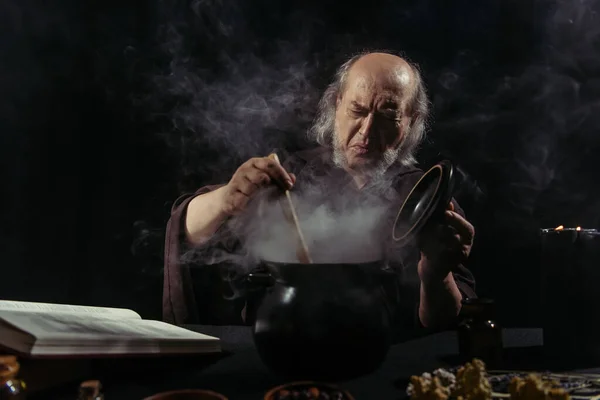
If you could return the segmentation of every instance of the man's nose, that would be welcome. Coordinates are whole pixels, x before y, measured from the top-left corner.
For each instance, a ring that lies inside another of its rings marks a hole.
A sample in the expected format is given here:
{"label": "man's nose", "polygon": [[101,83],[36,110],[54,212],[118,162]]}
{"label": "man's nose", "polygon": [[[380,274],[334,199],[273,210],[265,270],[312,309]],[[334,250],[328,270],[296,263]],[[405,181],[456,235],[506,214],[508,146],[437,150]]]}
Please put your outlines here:
{"label": "man's nose", "polygon": [[363,120],[360,131],[359,132],[361,136],[368,140],[368,139],[371,135],[374,123],[374,117],[373,113],[369,113]]}

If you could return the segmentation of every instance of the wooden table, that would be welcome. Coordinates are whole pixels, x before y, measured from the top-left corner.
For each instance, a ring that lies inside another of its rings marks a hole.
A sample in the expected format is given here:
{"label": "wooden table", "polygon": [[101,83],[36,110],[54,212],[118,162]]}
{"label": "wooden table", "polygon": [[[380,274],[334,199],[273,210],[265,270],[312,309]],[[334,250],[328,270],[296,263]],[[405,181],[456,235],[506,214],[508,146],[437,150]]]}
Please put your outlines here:
{"label": "wooden table", "polygon": [[[187,388],[201,388],[213,390],[224,394],[231,400],[261,400],[268,389],[285,382],[266,368],[261,362],[252,342],[251,330],[247,327],[233,326],[194,326],[188,328],[221,338],[223,347],[229,354],[210,365],[188,365],[181,369],[165,368],[158,373],[140,377],[129,378],[126,374],[103,379],[106,400],[135,400],[163,391]],[[432,370],[439,367],[448,367],[457,361],[452,359],[457,353],[457,342],[455,332],[448,331],[393,345],[386,360],[378,370],[366,376],[339,384],[355,395],[356,400],[384,399],[398,399],[404,397],[409,376]],[[532,354],[541,348],[542,340],[542,329],[504,329],[504,345],[509,358],[516,363],[532,360]],[[76,388],[71,388],[69,393],[50,392],[38,398],[49,399],[72,399],[76,397]],[[588,372],[598,372],[593,369],[587,369]]]}

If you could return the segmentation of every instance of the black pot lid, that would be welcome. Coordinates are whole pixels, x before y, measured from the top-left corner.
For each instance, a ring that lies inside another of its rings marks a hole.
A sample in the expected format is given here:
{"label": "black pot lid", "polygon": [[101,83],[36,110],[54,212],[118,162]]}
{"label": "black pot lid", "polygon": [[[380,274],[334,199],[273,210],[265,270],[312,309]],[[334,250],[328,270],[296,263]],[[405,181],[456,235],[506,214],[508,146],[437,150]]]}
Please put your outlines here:
{"label": "black pot lid", "polygon": [[405,242],[410,240],[422,230],[432,218],[441,217],[447,208],[452,198],[454,187],[454,167],[450,161],[445,160],[436,164],[426,172],[414,186],[398,211],[393,227],[392,235],[394,242]]}

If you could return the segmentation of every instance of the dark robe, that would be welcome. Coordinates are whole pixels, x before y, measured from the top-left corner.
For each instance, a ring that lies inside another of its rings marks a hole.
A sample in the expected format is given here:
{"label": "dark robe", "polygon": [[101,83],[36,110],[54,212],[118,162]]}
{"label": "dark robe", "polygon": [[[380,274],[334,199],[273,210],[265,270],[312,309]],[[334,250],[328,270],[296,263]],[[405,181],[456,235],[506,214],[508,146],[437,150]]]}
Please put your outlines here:
{"label": "dark robe", "polygon": [[[182,261],[182,255],[195,251],[186,241],[184,227],[186,209],[192,198],[215,189],[223,185],[205,186],[195,193],[183,195],[174,203],[166,231],[163,306],[164,320],[177,324],[243,324],[241,313],[245,303],[249,304],[249,314],[246,323],[252,323],[252,308],[260,299],[261,293],[256,293],[232,300],[224,298],[231,292],[231,282],[224,279],[223,267],[218,265],[200,265],[191,258]],[[301,193],[304,188],[317,186],[321,191],[322,201],[335,208],[337,199],[342,199],[347,206],[348,198],[363,202],[370,196],[390,205],[390,217],[395,215],[406,196],[424,172],[416,168],[394,165],[385,173],[387,178],[379,181],[389,183],[382,186],[368,185],[361,190],[356,188],[349,174],[333,165],[329,151],[324,147],[296,153],[286,159],[283,164],[286,170],[295,174],[298,179],[292,193]],[[420,328],[418,313],[420,283],[417,272],[417,265],[420,253],[414,243],[404,248],[401,260],[392,258],[388,268],[389,277],[384,284],[391,302],[395,308],[395,323],[399,331],[410,331]],[[231,253],[239,251],[242,239],[225,222],[219,229],[214,240],[203,246]],[[453,271],[454,278],[463,297],[475,297],[475,281],[470,271],[465,266],[461,265]],[[453,200],[456,212],[465,216],[458,204]],[[385,228],[391,238],[391,226],[384,223]]]}

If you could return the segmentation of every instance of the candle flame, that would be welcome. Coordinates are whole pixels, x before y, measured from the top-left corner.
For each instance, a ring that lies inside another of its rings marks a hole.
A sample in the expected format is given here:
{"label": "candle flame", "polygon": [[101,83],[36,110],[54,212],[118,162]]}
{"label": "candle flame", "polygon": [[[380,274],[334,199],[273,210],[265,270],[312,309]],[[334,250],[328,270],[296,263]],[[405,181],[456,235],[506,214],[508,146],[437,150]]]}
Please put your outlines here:
{"label": "candle flame", "polygon": [[557,230],[563,230],[564,228],[564,226],[563,225],[559,225],[559,226],[554,229]]}
{"label": "candle flame", "polygon": [[581,227],[578,226],[576,229],[577,231],[581,231]]}

